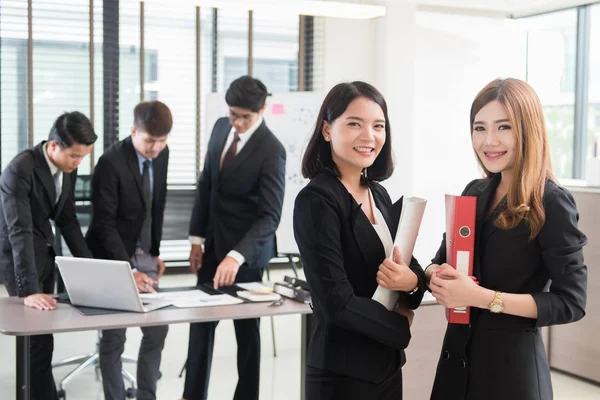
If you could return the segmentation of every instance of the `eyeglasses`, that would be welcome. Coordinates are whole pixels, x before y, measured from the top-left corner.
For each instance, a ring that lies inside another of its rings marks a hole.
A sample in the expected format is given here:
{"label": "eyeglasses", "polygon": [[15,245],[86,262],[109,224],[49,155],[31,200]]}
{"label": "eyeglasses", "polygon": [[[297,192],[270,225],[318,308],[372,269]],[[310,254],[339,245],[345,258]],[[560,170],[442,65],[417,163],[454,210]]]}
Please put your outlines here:
{"label": "eyeglasses", "polygon": [[275,307],[280,306],[284,303],[285,299],[286,298],[282,297],[281,298],[275,301],[274,301],[267,306],[271,307]]}
{"label": "eyeglasses", "polygon": [[255,113],[252,113],[241,115],[236,114],[230,110],[229,113],[229,118],[231,122],[235,122],[238,118],[242,120],[242,122],[247,123],[251,122],[253,117]]}

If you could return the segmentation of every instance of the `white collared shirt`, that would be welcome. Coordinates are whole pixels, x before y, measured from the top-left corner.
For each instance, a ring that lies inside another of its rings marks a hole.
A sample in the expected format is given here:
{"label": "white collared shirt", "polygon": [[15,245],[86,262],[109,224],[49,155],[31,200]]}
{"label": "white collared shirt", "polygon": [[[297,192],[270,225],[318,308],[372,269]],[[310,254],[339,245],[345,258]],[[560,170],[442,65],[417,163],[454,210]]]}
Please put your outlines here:
{"label": "white collared shirt", "polygon": [[[241,150],[258,128],[259,128],[263,121],[263,117],[260,115],[258,119],[246,132],[238,134],[239,140],[237,144],[236,155],[240,153]],[[233,125],[229,133],[220,157],[219,167],[221,166],[226,153],[233,141],[235,130]]]}
{"label": "white collared shirt", "polygon": [[[240,139],[237,144],[236,155],[239,154],[242,149],[263,122],[263,117],[259,116],[257,120],[246,132],[238,134]],[[235,128],[232,126],[222,151],[220,158],[219,167],[222,164],[224,157],[232,143],[234,138]],[[235,259],[240,267],[245,261],[245,257],[235,250],[231,250],[227,255]],[[205,238],[197,236],[189,236],[189,240],[192,245],[200,245],[204,244]]]}
{"label": "white collared shirt", "polygon": [[375,219],[375,224],[372,225],[376,232],[384,248],[385,253],[387,258],[393,256],[393,250],[394,242],[390,230],[384,217],[380,210],[376,206],[371,190],[369,188],[369,198]]}
{"label": "white collared shirt", "polygon": [[[53,180],[54,180],[54,176],[58,171],[59,173],[59,168],[51,162],[51,161],[48,156],[47,151],[47,147],[48,143],[46,142],[43,146],[43,153],[50,170],[51,175]],[[63,181],[63,175],[64,175],[62,171],[60,171],[59,178],[59,184],[62,189]]]}

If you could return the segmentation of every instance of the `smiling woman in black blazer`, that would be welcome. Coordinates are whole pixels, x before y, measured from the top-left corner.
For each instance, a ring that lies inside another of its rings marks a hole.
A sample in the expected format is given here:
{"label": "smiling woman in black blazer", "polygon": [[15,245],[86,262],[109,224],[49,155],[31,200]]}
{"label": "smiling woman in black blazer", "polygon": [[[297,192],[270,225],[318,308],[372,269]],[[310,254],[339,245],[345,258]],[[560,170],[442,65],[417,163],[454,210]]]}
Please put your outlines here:
{"label": "smiling woman in black blazer", "polygon": [[[419,305],[423,295],[424,273],[414,257],[409,266],[401,262],[396,248],[394,261],[385,259],[391,253],[402,204],[400,200],[393,205],[386,190],[376,182],[388,178],[393,170],[390,129],[385,100],[375,88],[363,82],[341,83],[330,91],[321,107],[315,129],[303,159],[303,175],[312,180],[296,197],[294,213],[294,231],[313,301],[314,319],[307,359],[306,399],[402,399],[402,382],[401,367],[405,360],[403,351],[409,343],[413,309]],[[390,311],[371,298],[377,287],[378,272],[381,268],[380,278],[385,280],[388,272],[393,270],[404,304]]]}
{"label": "smiling woman in black blazer", "polygon": [[427,271],[432,292],[439,302],[447,307],[472,306],[471,325],[448,324],[431,399],[502,400],[552,400],[552,387],[548,362],[540,331],[540,327],[577,321],[585,315],[587,275],[582,249],[587,239],[577,226],[578,214],[574,200],[568,191],[557,184],[551,169],[543,112],[539,99],[528,83],[513,79],[496,79],[481,90],[472,105],[470,117],[472,144],[486,178],[471,182],[464,190],[464,195],[477,197],[474,275],[480,282],[479,286],[469,277],[446,265],[445,240]]}

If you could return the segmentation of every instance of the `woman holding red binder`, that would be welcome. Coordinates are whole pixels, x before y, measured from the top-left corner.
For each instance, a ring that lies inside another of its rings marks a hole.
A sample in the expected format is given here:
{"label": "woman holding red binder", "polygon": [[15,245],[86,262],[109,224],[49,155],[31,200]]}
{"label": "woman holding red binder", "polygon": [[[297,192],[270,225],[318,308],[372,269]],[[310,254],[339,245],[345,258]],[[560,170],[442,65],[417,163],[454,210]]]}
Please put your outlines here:
{"label": "woman holding red binder", "polygon": [[558,184],[552,172],[542,106],[534,90],[525,82],[510,78],[493,80],[479,92],[472,105],[470,117],[472,144],[486,178],[472,181],[464,188],[463,196],[477,196],[476,227],[473,278],[447,265],[445,237],[426,274],[430,289],[440,304],[450,308],[471,306],[470,324],[448,324],[432,392],[431,399],[502,400],[550,400],[553,396],[549,366],[540,330],[544,326],[574,322],[585,316],[587,275],[582,249],[588,240],[578,227],[578,212],[572,195]]}

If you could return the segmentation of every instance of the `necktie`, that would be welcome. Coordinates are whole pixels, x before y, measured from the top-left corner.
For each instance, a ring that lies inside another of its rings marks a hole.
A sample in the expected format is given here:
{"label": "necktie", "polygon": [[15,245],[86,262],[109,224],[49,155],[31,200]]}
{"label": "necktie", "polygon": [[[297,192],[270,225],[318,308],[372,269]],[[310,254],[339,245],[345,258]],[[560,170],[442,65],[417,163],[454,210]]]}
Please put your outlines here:
{"label": "necktie", "polygon": [[149,251],[151,247],[151,218],[152,202],[150,180],[150,160],[145,160],[143,164],[143,173],[142,177],[143,185],[143,191],[145,206],[145,216],[142,228],[140,240],[141,249],[145,252]]}
{"label": "necktie", "polygon": [[56,197],[55,199],[55,203],[57,203],[60,197],[62,191],[61,178],[60,180],[62,171],[59,169],[53,176],[55,188]]}
{"label": "necktie", "polygon": [[237,143],[238,143],[240,139],[239,134],[235,131],[233,140],[223,159],[221,167],[221,170],[225,169],[227,165],[231,163],[231,162],[234,158],[237,152]]}

